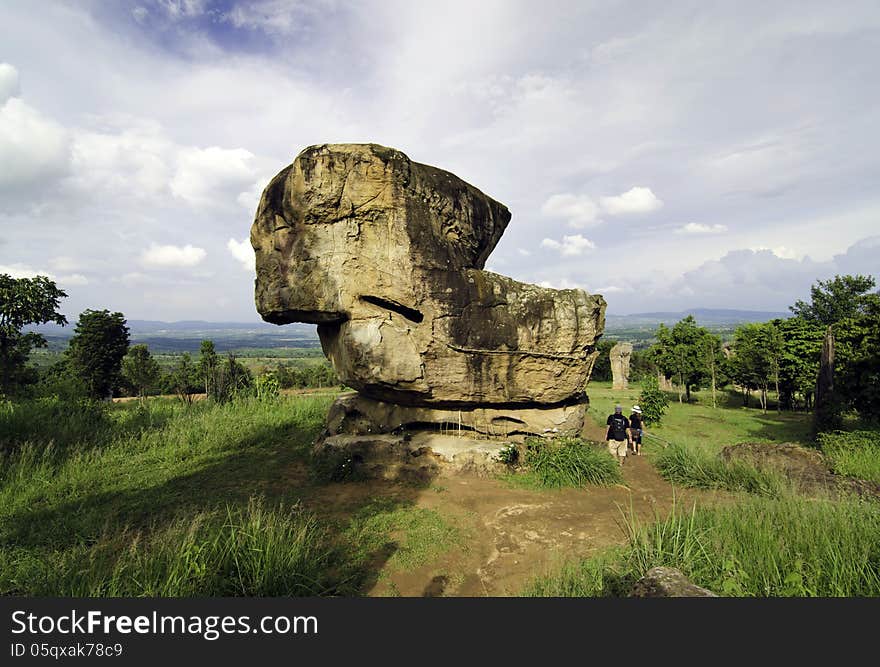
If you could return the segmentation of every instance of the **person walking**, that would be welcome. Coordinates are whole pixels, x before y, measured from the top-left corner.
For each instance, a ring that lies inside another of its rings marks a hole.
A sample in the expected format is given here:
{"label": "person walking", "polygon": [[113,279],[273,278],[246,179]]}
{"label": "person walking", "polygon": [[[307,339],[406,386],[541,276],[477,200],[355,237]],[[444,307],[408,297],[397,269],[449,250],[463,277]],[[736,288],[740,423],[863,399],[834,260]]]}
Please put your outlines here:
{"label": "person walking", "polygon": [[630,427],[630,439],[633,453],[640,456],[642,441],[642,436],[644,429],[644,423],[642,417],[642,410],[638,405],[634,405],[629,419]]}
{"label": "person walking", "polygon": [[615,412],[607,417],[606,424],[607,424],[606,439],[609,450],[612,455],[618,458],[619,465],[623,466],[626,457],[629,438],[629,430],[630,426],[629,421],[622,413],[622,405],[615,405]]}

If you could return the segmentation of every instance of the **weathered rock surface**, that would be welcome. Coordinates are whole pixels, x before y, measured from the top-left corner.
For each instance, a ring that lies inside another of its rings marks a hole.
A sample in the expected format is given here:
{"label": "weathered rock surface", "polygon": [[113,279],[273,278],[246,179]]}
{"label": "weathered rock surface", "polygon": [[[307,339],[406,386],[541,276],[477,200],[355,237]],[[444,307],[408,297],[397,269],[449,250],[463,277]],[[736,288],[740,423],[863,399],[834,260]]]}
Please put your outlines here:
{"label": "weathered rock surface", "polygon": [[497,458],[505,443],[498,440],[474,440],[470,438],[424,432],[414,434],[334,435],[323,438],[318,447],[321,455],[338,461],[343,460],[362,477],[422,483],[428,482],[442,472],[451,473],[465,473],[481,476],[501,472],[505,467]]}
{"label": "weathered rock surface", "polygon": [[511,440],[522,440],[525,436],[564,433],[579,433],[583,427],[585,416],[582,403],[553,406],[519,407],[515,405],[508,407],[474,407],[458,409],[445,409],[427,406],[401,405],[372,399],[356,392],[342,394],[331,407],[327,420],[327,429],[330,434],[383,433],[400,432],[408,430],[430,430],[448,434],[496,437]]}
{"label": "weathered rock surface", "polygon": [[770,470],[781,474],[796,488],[805,493],[851,493],[868,496],[880,497],[880,485],[874,482],[835,475],[820,452],[792,443],[740,443],[726,447],[719,453],[722,459],[729,462],[736,461],[742,462],[762,470]]}
{"label": "weathered rock surface", "polygon": [[632,343],[620,342],[612,347],[609,354],[613,381],[613,389],[627,389],[628,385],[630,370],[630,360],[633,349]]}
{"label": "weathered rock surface", "polygon": [[668,567],[653,567],[633,587],[631,597],[648,598],[683,597],[718,597],[712,591],[698,586],[693,583],[681,572],[677,569]]}
{"label": "weathered rock surface", "polygon": [[552,290],[522,283],[481,269],[511,219],[507,208],[448,172],[410,161],[402,152],[372,144],[310,146],[272,180],[263,193],[251,234],[257,265],[256,307],[266,321],[281,323],[299,321],[316,323],[323,348],[342,381],[368,398],[398,404],[453,409],[490,406],[580,404],[596,355],[595,344],[604,327],[604,298],[577,290]]}

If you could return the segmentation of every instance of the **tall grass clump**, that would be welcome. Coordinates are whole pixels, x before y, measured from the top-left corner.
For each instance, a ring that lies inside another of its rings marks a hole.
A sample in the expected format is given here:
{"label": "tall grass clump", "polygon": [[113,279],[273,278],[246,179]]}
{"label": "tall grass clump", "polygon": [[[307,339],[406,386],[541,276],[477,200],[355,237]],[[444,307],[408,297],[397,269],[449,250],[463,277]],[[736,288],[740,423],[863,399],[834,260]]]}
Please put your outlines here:
{"label": "tall grass clump", "polygon": [[692,488],[742,491],[776,498],[788,488],[785,479],[775,471],[759,469],[743,461],[725,461],[715,453],[699,447],[674,443],[658,453],[653,460],[658,471],[666,480],[674,484]]}
{"label": "tall grass clump", "polygon": [[819,435],[819,443],[822,451],[831,463],[832,470],[837,474],[848,476],[880,483],[880,435],[875,431],[861,431],[823,433]]}
{"label": "tall grass clump", "polygon": [[50,558],[43,568],[31,564],[29,581],[0,581],[5,594],[106,597],[132,596],[167,597],[212,596],[309,596],[335,594],[346,591],[345,582],[338,579],[345,562],[313,515],[296,506],[266,505],[260,500],[252,498],[246,506],[207,511],[179,518],[152,532],[126,532],[104,536],[91,550],[78,549]]}
{"label": "tall grass clump", "polygon": [[695,583],[721,595],[747,597],[880,596],[880,505],[851,498],[835,501],[786,496],[780,499],[750,498],[736,505],[688,512],[675,511],[666,518],[644,526],[630,516],[625,520],[628,544],[610,556],[608,552],[580,563],[570,564],[532,582],[524,593],[531,595],[626,595],[631,585],[653,567],[666,566],[678,568]]}
{"label": "tall grass clump", "polygon": [[585,487],[589,485],[606,486],[618,483],[622,480],[618,462],[603,448],[597,447],[578,438],[563,438],[548,440],[537,438],[528,438],[520,452],[518,470],[507,478],[517,485],[539,488]]}

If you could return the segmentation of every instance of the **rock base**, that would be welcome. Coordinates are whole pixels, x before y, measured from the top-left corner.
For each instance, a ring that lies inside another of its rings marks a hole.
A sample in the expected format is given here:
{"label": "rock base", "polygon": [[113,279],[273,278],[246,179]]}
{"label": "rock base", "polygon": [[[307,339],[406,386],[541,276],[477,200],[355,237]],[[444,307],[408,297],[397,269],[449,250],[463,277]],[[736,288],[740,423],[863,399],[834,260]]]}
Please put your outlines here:
{"label": "rock base", "polygon": [[328,415],[327,428],[330,435],[401,434],[405,432],[433,431],[438,434],[475,439],[496,438],[508,441],[521,441],[532,435],[578,436],[583,428],[587,405],[586,401],[565,405],[549,407],[478,407],[467,409],[449,409],[421,406],[410,406],[378,401],[354,392],[343,394],[332,405]]}
{"label": "rock base", "polygon": [[507,443],[495,440],[480,440],[428,432],[413,434],[353,434],[331,435],[320,439],[315,446],[314,452],[316,456],[348,467],[347,472],[353,477],[424,483],[444,473],[487,476],[504,470],[505,466],[496,459]]}
{"label": "rock base", "polygon": [[649,570],[634,586],[631,597],[646,598],[694,597],[718,597],[711,591],[694,584],[677,569],[659,566]]}

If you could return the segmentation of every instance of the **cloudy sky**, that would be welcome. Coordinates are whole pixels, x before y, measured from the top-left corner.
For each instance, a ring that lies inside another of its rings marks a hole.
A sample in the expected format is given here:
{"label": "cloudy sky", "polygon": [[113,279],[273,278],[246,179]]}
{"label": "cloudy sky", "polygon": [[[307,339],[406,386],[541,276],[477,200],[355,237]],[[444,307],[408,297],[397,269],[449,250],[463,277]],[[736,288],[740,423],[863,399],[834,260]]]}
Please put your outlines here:
{"label": "cloudy sky", "polygon": [[514,217],[486,268],[526,281],[603,293],[612,313],[714,307],[780,310],[806,295],[813,281],[840,273],[880,274],[880,2],[862,2],[534,2],[304,1],[162,0],[41,2],[5,0],[0,4],[0,271],[20,276],[48,273],[70,294],[63,307],[70,316],[87,307],[120,310],[133,319],[253,321],[253,257],[247,237],[261,189],[307,145],[328,142],[375,142],[401,149],[414,160],[448,169],[509,206]]}

